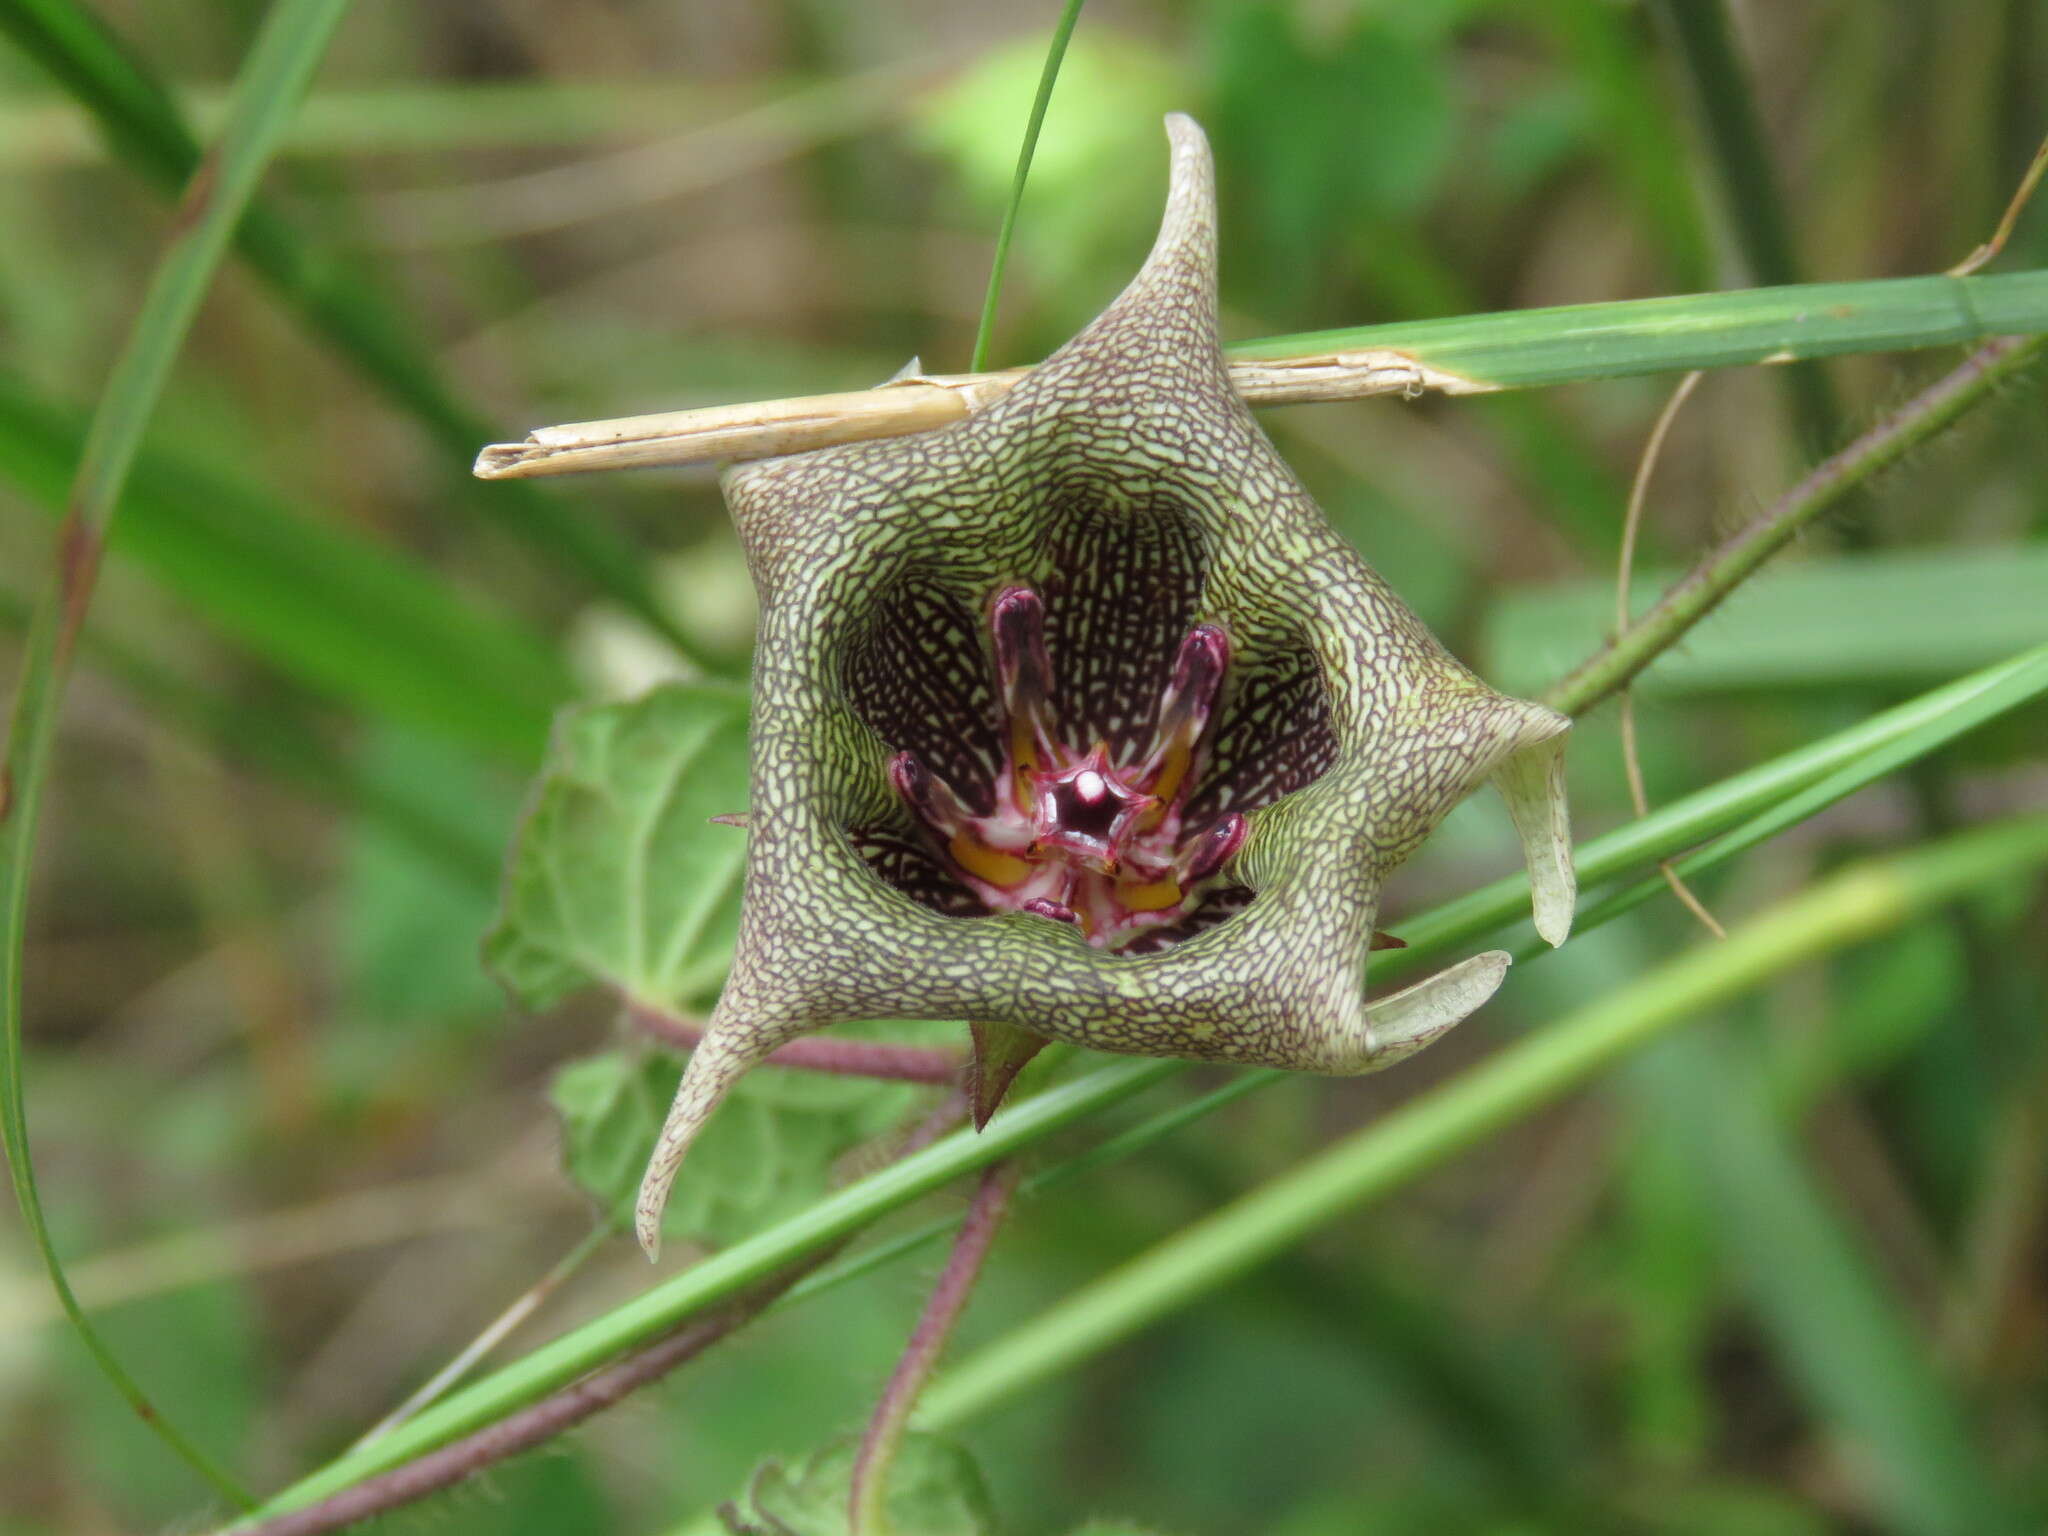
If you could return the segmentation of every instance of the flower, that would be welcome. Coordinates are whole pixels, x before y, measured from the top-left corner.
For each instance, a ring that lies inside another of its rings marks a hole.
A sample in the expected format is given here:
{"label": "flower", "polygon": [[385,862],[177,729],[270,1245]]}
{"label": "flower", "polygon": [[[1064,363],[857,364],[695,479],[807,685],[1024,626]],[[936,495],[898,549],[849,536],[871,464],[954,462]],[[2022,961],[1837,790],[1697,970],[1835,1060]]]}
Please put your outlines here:
{"label": "flower", "polygon": [[1460,799],[1488,778],[1501,788],[1524,840],[1541,934],[1561,943],[1575,902],[1562,784],[1562,715],[1494,692],[1460,665],[1320,514],[1230,386],[1215,326],[1213,173],[1201,129],[1173,115],[1169,201],[1155,248],[1132,284],[1089,326],[987,409],[943,430],[742,465],[724,483],[763,608],[755,671],[747,883],[735,965],[679,1089],[641,1190],[638,1233],[652,1253],[662,1204],[690,1140],[736,1077],[796,1034],[838,1022],[886,1016],[970,1020],[977,1117],[986,1118],[1016,1069],[1048,1037],[1108,1051],[1358,1074],[1418,1051],[1486,1001],[1509,957],[1487,952],[1368,1004],[1364,976],[1382,884]]}

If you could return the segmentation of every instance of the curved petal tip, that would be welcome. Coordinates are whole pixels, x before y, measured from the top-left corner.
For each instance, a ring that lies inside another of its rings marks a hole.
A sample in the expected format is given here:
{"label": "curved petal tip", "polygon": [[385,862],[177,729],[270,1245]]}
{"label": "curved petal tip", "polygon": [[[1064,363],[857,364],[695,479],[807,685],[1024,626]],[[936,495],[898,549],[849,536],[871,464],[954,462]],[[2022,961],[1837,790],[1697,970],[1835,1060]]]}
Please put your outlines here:
{"label": "curved petal tip", "polygon": [[1502,983],[1512,959],[1506,950],[1481,953],[1372,1003],[1368,1009],[1370,1024],[1370,1071],[1389,1067],[1424,1049],[1487,1002]]}
{"label": "curved petal tip", "polygon": [[1554,947],[1562,944],[1570,932],[1575,912],[1577,890],[1564,777],[1564,735],[1560,733],[1514,751],[1494,773],[1493,781],[1506,802],[1521,841],[1531,883],[1534,921],[1538,934]]}
{"label": "curved petal tip", "polygon": [[662,1231],[662,1219],[672,1185],[691,1143],[739,1077],[769,1054],[780,1041],[770,1031],[726,1023],[715,1016],[689,1059],[644,1174],[635,1203],[635,1236],[651,1262],[659,1257]]}

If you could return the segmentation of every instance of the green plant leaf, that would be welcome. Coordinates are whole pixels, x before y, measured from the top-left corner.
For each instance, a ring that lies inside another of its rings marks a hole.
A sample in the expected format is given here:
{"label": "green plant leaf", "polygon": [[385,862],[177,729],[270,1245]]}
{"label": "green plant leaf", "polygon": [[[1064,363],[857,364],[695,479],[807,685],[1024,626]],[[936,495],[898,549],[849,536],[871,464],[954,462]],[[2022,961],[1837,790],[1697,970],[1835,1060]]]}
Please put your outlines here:
{"label": "green plant leaf", "polygon": [[526,821],[515,841],[499,920],[485,941],[485,960],[513,994],[529,1007],[543,1008],[588,985],[605,985],[631,999],[663,1009],[687,1006],[718,985],[727,967],[737,929],[746,834],[738,828],[708,824],[711,816],[744,812],[747,793],[746,701],[735,689],[672,684],[629,703],[571,710],[561,720]]}
{"label": "green plant leaf", "polygon": [[[981,1475],[965,1450],[928,1434],[906,1436],[891,1469],[885,1524],[890,1536],[993,1536],[997,1529]],[[728,1528],[755,1536],[847,1536],[850,1487],[857,1447],[849,1441],[823,1449],[793,1469],[773,1460],[760,1467],[727,1518]]]}
{"label": "green plant leaf", "polygon": [[[900,1123],[920,1094],[915,1086],[768,1069],[734,1092],[731,1115],[705,1137],[705,1168],[666,1210],[664,1235],[724,1245],[802,1210],[833,1187],[835,1165],[850,1149]],[[571,1063],[558,1072],[549,1092],[562,1123],[565,1170],[607,1212],[627,1212],[680,1076],[679,1063],[666,1055],[612,1050]]]}

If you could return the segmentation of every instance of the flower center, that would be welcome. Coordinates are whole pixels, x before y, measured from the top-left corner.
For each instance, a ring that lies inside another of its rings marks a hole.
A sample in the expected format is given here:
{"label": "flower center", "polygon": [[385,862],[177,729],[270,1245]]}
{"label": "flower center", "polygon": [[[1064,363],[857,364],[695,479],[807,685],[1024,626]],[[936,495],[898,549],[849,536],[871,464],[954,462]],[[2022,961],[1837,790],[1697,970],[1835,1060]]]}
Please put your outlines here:
{"label": "flower center", "polygon": [[1178,923],[1191,912],[1245,838],[1246,818],[1234,812],[1195,830],[1185,826],[1182,811],[1197,776],[1209,720],[1229,663],[1229,639],[1217,625],[1196,624],[1183,639],[1159,704],[1151,743],[1125,761],[1113,760],[1104,737],[1082,751],[1055,731],[1049,699],[1044,603],[1032,589],[1016,585],[998,592],[990,611],[1004,754],[989,815],[970,813],[958,794],[911,752],[900,752],[889,762],[890,779],[963,881],[993,910],[1023,912],[1076,925],[1097,947],[1118,948],[1147,930]]}

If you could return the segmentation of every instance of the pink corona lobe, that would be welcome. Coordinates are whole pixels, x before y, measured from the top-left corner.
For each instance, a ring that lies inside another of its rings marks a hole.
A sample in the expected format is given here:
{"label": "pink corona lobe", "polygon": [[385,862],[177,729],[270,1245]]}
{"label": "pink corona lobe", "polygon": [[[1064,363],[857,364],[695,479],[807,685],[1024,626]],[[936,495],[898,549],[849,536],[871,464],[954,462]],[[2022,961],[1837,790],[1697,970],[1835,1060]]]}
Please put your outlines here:
{"label": "pink corona lobe", "polygon": [[1234,813],[1197,828],[1185,826],[1182,810],[1198,777],[1204,736],[1229,664],[1229,639],[1217,625],[1195,625],[1179,647],[1149,745],[1119,760],[1101,737],[1082,749],[1053,727],[1043,601],[1030,587],[1012,586],[998,592],[989,610],[1004,750],[992,813],[978,816],[912,752],[899,752],[889,763],[890,780],[957,873],[991,910],[1020,912],[1076,926],[1097,947],[1118,948],[1147,930],[1177,923],[1191,911],[1245,838],[1245,818]]}

